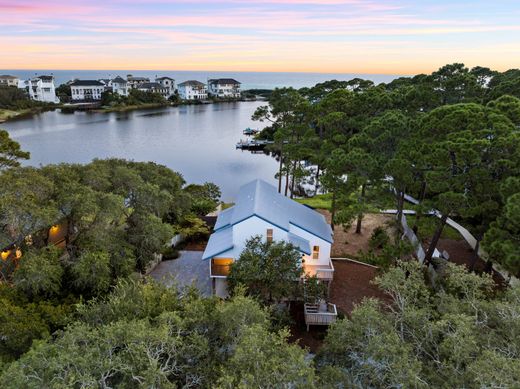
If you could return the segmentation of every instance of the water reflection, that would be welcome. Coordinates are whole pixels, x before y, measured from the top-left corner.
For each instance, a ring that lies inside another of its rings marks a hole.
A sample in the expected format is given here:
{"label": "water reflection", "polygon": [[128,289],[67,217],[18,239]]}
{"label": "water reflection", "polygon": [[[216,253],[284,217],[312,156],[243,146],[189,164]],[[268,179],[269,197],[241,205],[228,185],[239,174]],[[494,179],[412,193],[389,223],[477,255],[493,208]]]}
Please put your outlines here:
{"label": "water reflection", "polygon": [[244,102],[162,108],[143,111],[104,113],[87,113],[63,114],[57,111],[44,113],[27,119],[4,123],[2,127],[8,130],[13,138],[21,143],[23,149],[32,152],[29,164],[35,165],[64,162],[86,163],[95,158],[117,157],[143,161],[155,161],[182,173],[188,182],[214,181],[222,188],[224,200],[232,200],[240,185],[255,178],[261,178],[276,183],[273,177],[277,169],[277,161],[263,153],[253,154],[234,149],[236,142],[243,137],[242,131],[247,127],[258,127],[260,123],[251,121],[251,115],[262,102]]}

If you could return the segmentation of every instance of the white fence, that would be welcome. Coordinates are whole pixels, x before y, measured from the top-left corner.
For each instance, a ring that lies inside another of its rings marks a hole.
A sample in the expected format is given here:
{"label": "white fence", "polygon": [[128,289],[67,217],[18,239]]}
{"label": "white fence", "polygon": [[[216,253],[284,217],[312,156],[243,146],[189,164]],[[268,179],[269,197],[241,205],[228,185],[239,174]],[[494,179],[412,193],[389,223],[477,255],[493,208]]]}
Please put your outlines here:
{"label": "white fence", "polygon": [[177,234],[172,238],[170,242],[170,246],[175,247],[179,244],[184,240],[184,236],[180,234]]}
{"label": "white fence", "polygon": [[[404,211],[403,214],[401,223],[404,233],[408,240],[412,243],[417,257],[422,264],[424,262],[425,254],[424,250],[419,240],[413,230],[407,225],[406,214],[415,214],[415,211]],[[462,237],[473,250],[476,247],[477,239],[464,227],[449,217],[446,222],[449,226],[457,230]],[[504,279],[509,281],[512,284],[516,284],[520,283],[520,280],[513,276],[502,268],[499,264],[494,263],[493,266],[495,271],[501,274]],[[405,195],[405,200],[413,204],[419,204],[418,200],[409,195]],[[425,214],[429,215],[433,215],[439,218],[442,216],[438,210],[433,210]],[[487,255],[480,245],[479,247],[478,254],[481,258],[486,258]],[[441,258],[442,256],[436,248],[432,257]],[[397,210],[382,210],[382,213],[397,213]]]}

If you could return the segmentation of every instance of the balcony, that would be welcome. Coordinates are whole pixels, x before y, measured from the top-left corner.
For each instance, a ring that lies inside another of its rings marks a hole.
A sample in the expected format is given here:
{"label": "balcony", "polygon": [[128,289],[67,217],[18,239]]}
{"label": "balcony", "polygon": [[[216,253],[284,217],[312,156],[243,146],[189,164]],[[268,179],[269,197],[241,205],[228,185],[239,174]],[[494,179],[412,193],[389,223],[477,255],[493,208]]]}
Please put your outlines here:
{"label": "balcony", "polygon": [[304,306],[305,322],[307,327],[307,331],[309,331],[309,325],[324,325],[329,326],[337,320],[337,309],[335,304],[329,303],[324,303],[322,304],[305,304]]}
{"label": "balcony", "polygon": [[332,281],[334,273],[334,267],[331,260],[329,258],[328,264],[324,265],[313,265],[311,260],[307,260],[307,262],[303,264],[304,271],[307,275],[311,276],[315,276],[319,279],[325,281]]}

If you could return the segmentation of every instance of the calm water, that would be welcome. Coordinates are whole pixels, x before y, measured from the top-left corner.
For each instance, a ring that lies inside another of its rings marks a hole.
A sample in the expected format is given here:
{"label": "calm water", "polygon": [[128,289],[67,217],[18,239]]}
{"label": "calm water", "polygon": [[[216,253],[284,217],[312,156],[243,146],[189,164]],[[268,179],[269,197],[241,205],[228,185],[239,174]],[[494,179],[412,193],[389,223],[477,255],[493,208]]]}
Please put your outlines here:
{"label": "calm water", "polygon": [[22,147],[31,153],[29,164],[34,166],[62,162],[87,163],[94,158],[117,157],[139,161],[152,161],[165,165],[182,174],[188,183],[214,182],[220,186],[225,200],[232,200],[240,185],[256,178],[261,178],[273,183],[277,165],[275,159],[263,154],[253,154],[234,149],[236,142],[245,137],[242,132],[246,127],[261,128],[261,123],[251,121],[251,115],[262,102],[239,102],[163,108],[122,113],[85,113],[63,114],[58,111],[48,112],[29,118],[1,124]]}
{"label": "calm water", "polygon": [[234,78],[241,82],[243,89],[273,89],[276,87],[292,87],[297,88],[314,86],[317,83],[333,79],[342,80],[349,80],[356,77],[372,80],[376,83],[389,82],[397,77],[393,75],[340,73],[341,74],[311,73],[269,72],[228,72],[206,71],[142,70],[138,71],[134,70],[58,70],[54,71],[33,69],[35,70],[12,70],[0,70],[0,74],[10,74],[25,79],[38,75],[51,73],[55,76],[57,85],[64,83],[74,78],[87,79],[113,78],[117,75],[124,77],[128,74],[152,78],[159,76],[168,76],[174,78],[177,83],[192,79],[198,80],[204,82],[210,78]]}

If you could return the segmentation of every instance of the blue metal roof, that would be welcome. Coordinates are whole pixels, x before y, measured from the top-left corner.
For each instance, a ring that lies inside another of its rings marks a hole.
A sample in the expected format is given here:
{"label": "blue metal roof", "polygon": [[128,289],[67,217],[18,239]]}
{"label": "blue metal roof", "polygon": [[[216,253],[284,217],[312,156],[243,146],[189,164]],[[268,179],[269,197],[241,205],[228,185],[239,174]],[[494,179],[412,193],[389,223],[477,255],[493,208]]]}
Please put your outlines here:
{"label": "blue metal roof", "polygon": [[233,208],[235,207],[231,207],[227,209],[226,209],[218,214],[218,217],[214,227],[214,231],[230,225],[232,213],[233,213]]}
{"label": "blue metal roof", "polygon": [[302,252],[308,255],[312,254],[311,253],[311,250],[309,241],[296,235],[292,233],[288,233],[288,237],[289,243],[290,243],[296,247]]}
{"label": "blue metal roof", "polygon": [[292,224],[328,242],[332,243],[332,238],[333,234],[330,226],[326,221],[323,215],[278,193],[275,187],[261,180],[255,180],[241,187],[234,206],[220,213],[215,226],[215,231],[230,225],[234,225],[252,216],[257,216],[282,229],[289,231],[289,224]]}
{"label": "blue metal roof", "polygon": [[332,231],[330,226],[326,221],[323,215],[278,193],[275,187],[261,180],[255,180],[241,187],[237,199],[236,204],[233,208],[230,224],[234,225],[250,217],[255,215],[289,232],[289,224],[292,224],[328,242],[332,243]]}
{"label": "blue metal roof", "polygon": [[203,259],[208,259],[214,257],[231,249],[234,247],[233,242],[233,228],[225,228],[217,231],[212,234],[211,235],[205,250],[203,254]]}

